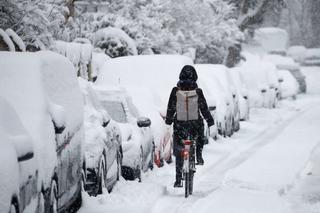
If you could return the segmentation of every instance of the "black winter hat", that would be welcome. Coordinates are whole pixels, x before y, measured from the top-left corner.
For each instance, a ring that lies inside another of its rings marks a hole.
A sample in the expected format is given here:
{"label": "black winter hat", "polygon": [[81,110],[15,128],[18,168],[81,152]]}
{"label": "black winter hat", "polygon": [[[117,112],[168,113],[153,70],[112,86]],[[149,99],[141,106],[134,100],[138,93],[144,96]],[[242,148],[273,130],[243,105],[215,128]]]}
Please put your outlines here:
{"label": "black winter hat", "polygon": [[182,69],[179,76],[179,80],[186,80],[197,81],[198,78],[197,73],[194,67],[190,65],[185,65]]}

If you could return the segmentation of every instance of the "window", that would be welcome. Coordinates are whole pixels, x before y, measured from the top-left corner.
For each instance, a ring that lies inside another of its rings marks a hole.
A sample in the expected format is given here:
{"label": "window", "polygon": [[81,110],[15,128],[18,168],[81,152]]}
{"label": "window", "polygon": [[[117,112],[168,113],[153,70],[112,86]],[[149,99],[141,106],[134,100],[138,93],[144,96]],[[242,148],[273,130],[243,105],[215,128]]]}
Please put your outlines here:
{"label": "window", "polygon": [[102,104],[104,108],[108,111],[108,113],[112,119],[120,123],[126,123],[128,122],[127,119],[123,105],[121,102],[113,101],[103,101]]}

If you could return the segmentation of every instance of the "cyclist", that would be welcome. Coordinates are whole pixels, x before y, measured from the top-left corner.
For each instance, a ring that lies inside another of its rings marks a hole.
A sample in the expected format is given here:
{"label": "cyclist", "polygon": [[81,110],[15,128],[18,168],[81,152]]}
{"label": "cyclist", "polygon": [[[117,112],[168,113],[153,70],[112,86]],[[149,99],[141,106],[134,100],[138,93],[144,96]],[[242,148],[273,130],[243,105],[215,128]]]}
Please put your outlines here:
{"label": "cyclist", "polygon": [[196,140],[196,159],[198,165],[203,165],[204,161],[202,157],[202,151],[204,143],[204,125],[202,116],[206,119],[210,133],[214,132],[213,129],[214,121],[212,116],[208,109],[207,103],[202,91],[198,86],[196,82],[198,78],[195,68],[191,65],[187,65],[182,68],[179,76],[179,80],[176,87],[173,88],[170,95],[167,108],[166,119],[165,121],[169,129],[171,124],[173,123],[173,152],[176,159],[176,180],[173,187],[182,187],[182,168],[183,166],[182,151],[184,147],[182,140],[190,138]]}

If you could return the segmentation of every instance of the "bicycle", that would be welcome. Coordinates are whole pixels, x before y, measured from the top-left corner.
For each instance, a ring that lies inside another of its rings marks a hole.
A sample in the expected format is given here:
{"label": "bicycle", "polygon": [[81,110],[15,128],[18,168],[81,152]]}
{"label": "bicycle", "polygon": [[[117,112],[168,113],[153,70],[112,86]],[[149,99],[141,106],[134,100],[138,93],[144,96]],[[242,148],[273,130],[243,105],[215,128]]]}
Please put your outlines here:
{"label": "bicycle", "polygon": [[191,140],[187,139],[189,140],[183,140],[184,148],[182,152],[183,162],[183,179],[185,182],[185,198],[186,198],[193,193],[193,186],[194,174],[196,170],[195,165],[195,153],[196,149],[195,140]]}

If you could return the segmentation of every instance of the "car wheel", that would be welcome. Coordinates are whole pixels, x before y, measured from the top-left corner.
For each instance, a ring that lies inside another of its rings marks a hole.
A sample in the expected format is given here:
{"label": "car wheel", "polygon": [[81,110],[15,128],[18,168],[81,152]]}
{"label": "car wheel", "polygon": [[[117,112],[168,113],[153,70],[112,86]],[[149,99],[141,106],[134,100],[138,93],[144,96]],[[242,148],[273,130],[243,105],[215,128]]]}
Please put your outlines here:
{"label": "car wheel", "polygon": [[137,174],[139,182],[142,182],[142,178],[143,164],[143,150],[141,146],[140,148],[139,163],[137,170],[138,176]]}
{"label": "car wheel", "polygon": [[10,206],[9,213],[19,213],[19,210],[17,202],[13,201],[12,201]]}
{"label": "car wheel", "polygon": [[121,154],[119,149],[117,152],[117,181],[119,181],[122,174],[121,170],[122,168],[122,159]]}
{"label": "car wheel", "polygon": [[51,184],[50,194],[49,198],[50,200],[49,213],[57,213],[58,207],[58,188],[56,183],[57,182],[53,180]]}
{"label": "car wheel", "polygon": [[154,142],[152,142],[152,150],[149,163],[149,169],[152,170],[153,170],[154,166],[154,162],[155,148]]}
{"label": "car wheel", "polygon": [[102,194],[103,193],[103,189],[107,187],[106,184],[105,180],[106,174],[105,165],[104,161],[101,161],[100,164],[98,174],[98,194]]}

